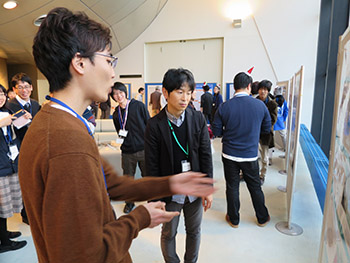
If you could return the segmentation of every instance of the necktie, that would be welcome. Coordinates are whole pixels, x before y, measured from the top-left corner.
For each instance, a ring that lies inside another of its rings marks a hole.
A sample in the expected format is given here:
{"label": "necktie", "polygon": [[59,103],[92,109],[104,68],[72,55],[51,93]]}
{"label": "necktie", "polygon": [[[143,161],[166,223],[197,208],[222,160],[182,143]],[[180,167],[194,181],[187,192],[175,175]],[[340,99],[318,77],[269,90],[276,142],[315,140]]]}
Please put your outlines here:
{"label": "necktie", "polygon": [[29,112],[30,112],[31,107],[30,103],[26,103],[24,106],[24,109]]}

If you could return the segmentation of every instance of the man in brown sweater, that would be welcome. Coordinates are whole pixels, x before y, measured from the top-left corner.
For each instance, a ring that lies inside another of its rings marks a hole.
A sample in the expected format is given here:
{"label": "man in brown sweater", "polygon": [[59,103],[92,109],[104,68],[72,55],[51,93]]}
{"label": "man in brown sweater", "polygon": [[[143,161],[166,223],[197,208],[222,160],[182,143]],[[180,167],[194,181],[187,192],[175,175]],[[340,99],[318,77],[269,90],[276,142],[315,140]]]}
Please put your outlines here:
{"label": "man in brown sweater", "polygon": [[212,181],[198,173],[183,173],[171,177],[157,178],[146,178],[135,181],[126,177],[119,177],[100,156],[89,127],[81,116],[88,105],[93,101],[105,101],[112,86],[115,74],[113,68],[116,63],[116,58],[110,55],[111,38],[109,29],[91,20],[83,13],[73,13],[64,8],[56,8],[49,13],[43,22],[34,40],[33,53],[37,66],[49,81],[52,97],[48,97],[51,102],[45,105],[31,125],[22,144],[19,163],[19,174],[21,186],[39,262],[132,262],[128,250],[132,241],[142,229],[170,221],[179,212],[166,212],[164,203],[160,202],[143,204],[127,215],[116,219],[109,199],[118,200],[138,201],[152,199],[176,193],[190,195],[205,196],[213,192]]}

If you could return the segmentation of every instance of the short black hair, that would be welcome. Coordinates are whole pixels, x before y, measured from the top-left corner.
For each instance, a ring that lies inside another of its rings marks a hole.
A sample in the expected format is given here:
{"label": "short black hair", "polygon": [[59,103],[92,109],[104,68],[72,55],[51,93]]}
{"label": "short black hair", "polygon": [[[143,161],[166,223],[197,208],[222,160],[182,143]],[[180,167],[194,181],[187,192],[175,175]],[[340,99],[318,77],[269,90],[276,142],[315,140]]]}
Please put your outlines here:
{"label": "short black hair", "polygon": [[192,73],[189,70],[181,68],[176,69],[172,68],[174,69],[170,69],[165,73],[162,84],[165,89],[166,89],[168,93],[170,93],[174,90],[180,89],[184,84],[188,84],[188,85],[192,93],[196,85],[195,84],[194,77]]}
{"label": "short black hair", "polygon": [[203,88],[204,91],[209,91],[210,87],[208,85],[204,85]]}
{"label": "short black hair", "polygon": [[17,74],[13,76],[11,80],[11,85],[13,89],[14,86],[15,88],[19,81],[30,83],[28,84],[32,85],[32,81],[30,77],[24,73],[17,73]]}
{"label": "short black hair", "polygon": [[63,89],[72,78],[70,71],[70,64],[73,58],[78,54],[80,57],[87,58],[93,63],[94,53],[105,50],[106,48],[111,49],[111,37],[109,28],[88,18],[86,14],[82,12],[74,13],[65,8],[60,7],[52,9],[43,21],[34,39],[33,49],[33,53],[36,64],[39,69],[45,76],[48,80],[50,85],[50,92],[57,91]]}
{"label": "short black hair", "polygon": [[[1,91],[5,94],[6,98],[7,96],[6,88],[2,85],[0,83],[0,91]],[[6,100],[8,99],[5,98],[5,102],[3,106],[1,107],[0,108],[1,109],[5,107],[6,107],[7,101]]]}
{"label": "short black hair", "polygon": [[252,83],[251,86],[251,94],[254,95],[258,94],[258,91],[259,81],[256,81]]}
{"label": "short black hair", "polygon": [[110,94],[109,94],[111,98],[115,101],[116,101],[113,96],[113,94],[115,90],[119,90],[125,93],[125,97],[127,98],[127,89],[126,87],[123,83],[119,82],[115,82],[113,86]]}
{"label": "short black hair", "polygon": [[250,85],[248,84],[252,84],[252,77],[248,75],[248,74],[244,72],[240,72],[235,76],[233,80],[234,88],[235,90],[244,89],[248,87]]}
{"label": "short black hair", "polygon": [[268,91],[269,92],[271,91],[272,83],[271,81],[267,80],[263,80],[259,83],[258,90],[262,88],[266,88]]}
{"label": "short black hair", "polygon": [[277,95],[275,98],[276,102],[280,108],[281,107],[282,107],[283,104],[285,100],[283,96],[284,95]]}
{"label": "short black hair", "polygon": [[141,86],[138,90],[138,94],[139,93],[145,89],[142,87]]}

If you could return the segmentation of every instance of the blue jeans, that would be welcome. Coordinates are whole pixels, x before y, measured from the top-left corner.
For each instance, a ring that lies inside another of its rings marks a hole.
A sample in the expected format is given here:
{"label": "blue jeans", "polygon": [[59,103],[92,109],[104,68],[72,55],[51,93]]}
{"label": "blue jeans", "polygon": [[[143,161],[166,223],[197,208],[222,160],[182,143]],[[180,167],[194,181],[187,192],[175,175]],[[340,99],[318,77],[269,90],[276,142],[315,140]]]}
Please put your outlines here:
{"label": "blue jeans", "polygon": [[[184,214],[184,218],[186,231],[186,248],[184,258],[184,263],[192,263],[197,262],[198,258],[199,248],[200,244],[201,228],[201,223],[203,211],[202,204],[202,199],[198,198],[194,201],[191,204],[186,196],[185,204],[179,204],[175,202],[171,202],[166,205],[166,211],[179,211],[183,210]],[[166,263],[176,263],[181,262],[176,252],[176,237],[179,220],[180,216],[176,216],[169,223],[164,223],[162,227],[161,240],[161,247],[163,256]]]}
{"label": "blue jeans", "polygon": [[259,176],[259,167],[258,160],[249,162],[238,162],[227,159],[222,157],[224,167],[224,171],[226,183],[227,214],[228,214],[231,221],[235,225],[239,224],[240,217],[239,212],[240,207],[239,192],[240,178],[239,173],[242,169],[244,179],[247,185],[250,194],[257,219],[260,224],[265,223],[268,219],[269,216],[268,211],[265,205],[264,195],[261,188],[261,184]]}

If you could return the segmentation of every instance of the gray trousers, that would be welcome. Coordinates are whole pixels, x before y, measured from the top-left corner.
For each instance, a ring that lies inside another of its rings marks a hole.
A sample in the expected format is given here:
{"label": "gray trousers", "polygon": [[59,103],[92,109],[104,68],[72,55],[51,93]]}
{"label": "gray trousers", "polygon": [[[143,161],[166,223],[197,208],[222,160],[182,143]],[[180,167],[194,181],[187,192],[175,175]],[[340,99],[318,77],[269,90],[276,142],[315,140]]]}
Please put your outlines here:
{"label": "gray trousers", "polygon": [[[147,176],[146,175],[145,161],[144,150],[131,154],[122,153],[121,156],[123,175],[128,176],[130,176],[134,177],[136,170],[137,164],[138,164],[141,171],[141,176],[143,177]],[[131,202],[126,202],[127,204]]]}
{"label": "gray trousers", "polygon": [[[183,210],[184,216],[184,220],[186,232],[186,248],[184,258],[184,263],[192,263],[197,262],[198,258],[199,248],[200,244],[201,228],[201,223],[203,211],[201,198],[197,198],[194,202],[190,203],[187,197],[184,204],[179,204],[175,202],[171,202],[166,205],[166,211],[179,211]],[[166,263],[179,263],[180,260],[176,252],[176,237],[179,220],[180,216],[176,216],[169,223],[164,223],[162,227],[161,240],[161,247],[163,256]]]}
{"label": "gray trousers", "polygon": [[141,176],[143,177],[147,176],[146,175],[145,161],[144,150],[131,154],[123,153],[121,155],[123,174],[124,175],[130,176],[134,177],[136,170],[137,164],[138,164],[141,171]]}
{"label": "gray trousers", "polygon": [[262,167],[260,171],[260,177],[261,179],[265,179],[267,171],[267,169],[269,162],[269,146],[267,145],[262,145],[260,142],[259,145],[259,149],[261,157]]}

